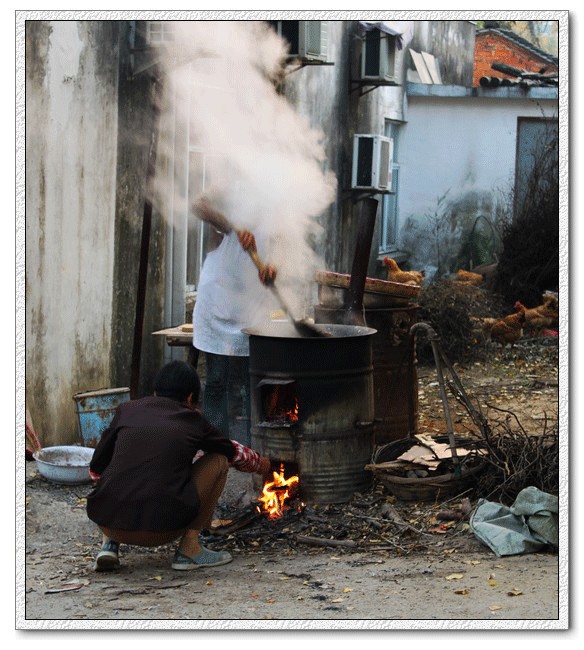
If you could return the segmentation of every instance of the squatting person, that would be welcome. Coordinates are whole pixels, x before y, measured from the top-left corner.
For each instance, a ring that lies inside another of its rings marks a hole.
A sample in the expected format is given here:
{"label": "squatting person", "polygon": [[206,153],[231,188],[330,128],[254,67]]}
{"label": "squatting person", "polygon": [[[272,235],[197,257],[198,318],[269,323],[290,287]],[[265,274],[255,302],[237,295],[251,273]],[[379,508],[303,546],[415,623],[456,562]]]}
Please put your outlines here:
{"label": "squatting person", "polygon": [[186,570],[223,565],[233,560],[229,552],[209,550],[200,544],[199,531],[210,527],[213,514],[225,485],[230,465],[243,472],[254,472],[269,478],[271,462],[256,452],[225,436],[209,423],[196,407],[200,392],[200,382],[196,369],[182,361],[172,361],[164,366],[155,377],[154,395],[120,404],[110,425],[104,432],[95,450],[90,466],[91,474],[96,483],[87,499],[87,515],[103,532],[103,545],[95,560],[94,568],[97,572],[119,567],[119,543],[149,547],[162,545],[180,539],[172,564],[173,569]]}

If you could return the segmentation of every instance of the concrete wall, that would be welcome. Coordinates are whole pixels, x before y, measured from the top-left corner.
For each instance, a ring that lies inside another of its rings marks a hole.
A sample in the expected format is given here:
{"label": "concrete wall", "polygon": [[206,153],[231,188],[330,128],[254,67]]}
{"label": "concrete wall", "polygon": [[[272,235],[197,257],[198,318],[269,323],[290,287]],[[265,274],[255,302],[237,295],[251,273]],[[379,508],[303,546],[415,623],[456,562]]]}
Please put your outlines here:
{"label": "concrete wall", "polygon": [[[414,35],[409,47],[418,53],[427,52],[436,58],[443,83],[447,85],[457,85],[468,86],[472,85],[475,26],[471,21],[445,20],[447,21],[416,21]],[[416,70],[410,55],[408,58],[409,69]]]}
{"label": "concrete wall", "polygon": [[26,352],[26,403],[42,443],[46,445],[78,441],[73,393],[110,386],[111,374],[110,363],[116,181],[117,130],[118,32],[116,22],[28,21],[26,32]]}
{"label": "concrete wall", "polygon": [[[356,132],[363,133],[385,134],[385,125],[387,120],[402,122],[405,120],[404,108],[405,94],[405,81],[409,55],[408,48],[396,52],[396,66],[399,71],[400,85],[396,86],[380,86],[362,96],[359,100],[358,118],[359,122]],[[379,248],[381,224],[382,195],[373,196],[378,202],[377,216],[372,241],[368,270],[368,276],[385,278],[387,270],[382,264],[379,258]],[[347,272],[351,271],[349,266]]]}
{"label": "concrete wall", "polygon": [[[165,174],[166,159],[161,152],[164,148],[163,139],[164,126],[156,116],[157,92],[164,92],[157,80],[157,67],[149,65],[149,60],[136,56],[132,59],[125,42],[130,25],[127,21],[120,24],[121,43],[120,54],[120,76],[118,90],[119,118],[117,128],[116,204],[115,209],[116,228],[114,258],[112,340],[111,344],[112,380],[117,385],[130,386],[132,372],[132,354],[134,341],[142,233],[145,209],[148,162],[151,148],[156,161],[155,176]],[[164,268],[165,262],[166,226],[160,215],[156,198],[152,196],[147,199],[153,203],[148,251],[139,381],[137,396],[151,393],[153,376],[163,362],[164,338],[150,334],[166,326],[164,319],[165,285]],[[138,37],[137,47],[143,46]]]}
{"label": "concrete wall", "polygon": [[507,97],[469,96],[452,97],[408,96],[407,124],[404,128],[401,144],[400,226],[402,246],[410,252],[412,265],[426,267],[430,275],[437,267],[435,235],[430,230],[434,217],[443,217],[444,227],[442,247],[443,273],[452,260],[445,257],[454,253],[459,246],[463,232],[468,230],[480,214],[495,222],[502,201],[509,201],[515,174],[517,123],[518,117],[557,116],[557,101],[553,99],[531,99],[523,93],[508,92]]}
{"label": "concrete wall", "polygon": [[[299,113],[308,117],[315,128],[321,128],[327,157],[327,165],[336,173],[338,184],[337,199],[323,218],[326,234],[319,246],[326,268],[337,272],[346,273],[350,272],[355,251],[358,226],[358,206],[354,201],[356,194],[350,190],[353,148],[353,134],[358,133],[371,133],[383,136],[386,119],[403,119],[404,85],[358,88],[355,83],[358,79],[360,48],[359,37],[361,33],[357,21],[329,21],[329,51],[328,60],[335,65],[308,65],[287,76],[284,87],[286,97]],[[404,79],[407,55],[405,50],[397,53],[396,66]],[[370,267],[372,273],[376,266],[377,241],[378,235],[376,229],[371,251]]]}
{"label": "concrete wall", "polygon": [[336,264],[338,259],[347,255],[342,244],[343,224],[342,220],[343,186],[350,152],[347,147],[347,140],[345,133],[352,128],[348,102],[349,32],[345,21],[329,21],[328,42],[328,61],[334,65],[307,65],[297,69],[286,76],[283,86],[283,91],[287,100],[299,114],[307,118],[312,127],[322,131],[322,140],[326,154],[325,169],[332,169],[337,177],[338,183],[336,200],[322,217],[322,224],[327,234],[317,243],[318,251],[327,267]]}

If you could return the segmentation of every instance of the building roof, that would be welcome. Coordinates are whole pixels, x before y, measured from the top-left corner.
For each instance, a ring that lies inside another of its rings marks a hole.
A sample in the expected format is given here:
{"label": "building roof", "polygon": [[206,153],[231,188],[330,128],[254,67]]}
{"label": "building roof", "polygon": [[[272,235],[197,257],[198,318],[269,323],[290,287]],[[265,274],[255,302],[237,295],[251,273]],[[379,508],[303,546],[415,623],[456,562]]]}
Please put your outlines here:
{"label": "building roof", "polygon": [[526,50],[532,54],[549,63],[558,66],[559,62],[558,58],[536,46],[532,43],[511,30],[500,28],[487,27],[487,28],[476,31],[476,36],[487,33],[495,33],[513,42]]}
{"label": "building roof", "polygon": [[407,82],[406,87],[407,96],[411,98],[416,97],[450,99],[470,98],[522,100],[526,99],[551,100],[558,101],[558,86],[534,86],[527,88],[522,88],[518,86],[490,88],[449,85],[427,84],[412,82]]}

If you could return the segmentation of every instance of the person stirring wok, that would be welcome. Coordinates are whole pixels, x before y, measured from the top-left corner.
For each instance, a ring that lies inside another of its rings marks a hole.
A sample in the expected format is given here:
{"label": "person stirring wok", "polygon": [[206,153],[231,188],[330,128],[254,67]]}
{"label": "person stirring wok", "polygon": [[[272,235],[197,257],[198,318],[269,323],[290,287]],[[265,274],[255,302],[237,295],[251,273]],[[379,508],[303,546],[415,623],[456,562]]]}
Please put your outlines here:
{"label": "person stirring wok", "polygon": [[224,487],[230,465],[240,471],[261,474],[265,482],[271,476],[271,462],[248,447],[226,437],[208,422],[196,407],[199,398],[200,382],[196,369],[183,361],[175,360],[163,366],[156,376],[153,395],[123,403],[118,406],[112,422],[102,435],[90,463],[90,471],[95,484],[87,499],[87,516],[100,527],[103,534],[102,547],[95,560],[94,570],[101,571],[119,568],[119,543],[148,547],[159,546],[180,539],[171,565],[174,570],[189,570],[222,565],[232,561],[232,556],[227,551],[214,551],[202,545],[199,536],[201,531],[211,527],[212,516]]}
{"label": "person stirring wok", "polygon": [[[235,230],[223,212],[218,209],[208,196],[203,195],[194,204],[193,211],[198,218],[210,224],[223,237],[218,246],[208,254],[202,268],[193,315],[193,346],[205,354],[205,367],[206,373],[203,397],[203,412],[209,421],[226,436],[230,437],[230,414],[233,410],[231,402],[234,377],[239,376],[240,385],[236,387],[240,393],[247,420],[244,443],[249,444],[250,389],[249,384],[249,340],[243,329],[250,326],[243,304],[251,296],[257,297],[258,279],[266,287],[276,279],[277,271],[274,265],[267,264],[258,271],[251,262],[248,252],[257,250],[255,235],[247,229]],[[269,291],[260,297],[261,302],[255,305],[256,311],[264,310],[265,320],[269,319]]]}

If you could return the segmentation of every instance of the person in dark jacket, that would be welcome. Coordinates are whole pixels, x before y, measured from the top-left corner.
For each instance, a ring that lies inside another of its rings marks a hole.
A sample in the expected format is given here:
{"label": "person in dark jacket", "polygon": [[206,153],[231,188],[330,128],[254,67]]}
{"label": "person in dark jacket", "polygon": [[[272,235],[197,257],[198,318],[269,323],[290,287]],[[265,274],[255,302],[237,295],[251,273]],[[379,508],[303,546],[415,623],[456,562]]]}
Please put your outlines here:
{"label": "person in dark jacket", "polygon": [[87,515],[103,532],[103,544],[93,567],[98,571],[119,567],[119,543],[148,547],[163,545],[181,538],[172,563],[172,569],[185,570],[222,565],[233,560],[227,551],[216,552],[202,546],[199,539],[199,531],[210,527],[212,516],[224,487],[230,465],[241,471],[260,473],[267,479],[270,474],[270,461],[252,450],[226,437],[208,422],[197,408],[200,390],[200,380],[195,369],[183,361],[171,361],[160,370],[155,380],[154,395],[123,403],[118,407],[110,425],[103,433],[90,463],[90,472],[96,483],[87,499]]}

